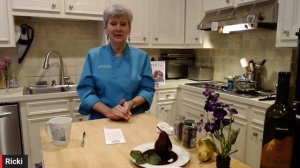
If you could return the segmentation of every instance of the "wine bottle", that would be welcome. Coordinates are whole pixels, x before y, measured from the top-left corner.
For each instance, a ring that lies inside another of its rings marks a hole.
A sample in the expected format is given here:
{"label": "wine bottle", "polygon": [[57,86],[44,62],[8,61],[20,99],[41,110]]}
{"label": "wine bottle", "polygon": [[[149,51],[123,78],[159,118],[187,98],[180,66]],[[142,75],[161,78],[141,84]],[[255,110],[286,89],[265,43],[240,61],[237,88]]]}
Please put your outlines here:
{"label": "wine bottle", "polygon": [[279,72],[278,76],[277,91],[275,103],[270,106],[267,110],[265,116],[263,138],[261,156],[261,161],[260,168],[290,168],[292,156],[293,145],[294,133],[295,115],[291,107],[288,102],[289,92],[289,81],[291,76],[289,72]]}

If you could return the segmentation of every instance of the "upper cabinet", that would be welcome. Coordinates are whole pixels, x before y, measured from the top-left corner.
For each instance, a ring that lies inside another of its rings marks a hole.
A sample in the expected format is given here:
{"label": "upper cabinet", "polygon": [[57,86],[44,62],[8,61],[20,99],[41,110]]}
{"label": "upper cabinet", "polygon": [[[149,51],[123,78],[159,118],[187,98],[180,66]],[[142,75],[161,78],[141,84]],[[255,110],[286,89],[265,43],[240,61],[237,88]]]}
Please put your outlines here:
{"label": "upper cabinet", "polygon": [[208,11],[216,10],[218,9],[229,8],[234,6],[234,2],[233,1],[235,0],[203,0],[203,8],[205,12]]}
{"label": "upper cabinet", "polygon": [[203,17],[202,2],[203,1],[197,0],[186,0],[186,6],[185,29],[185,45],[188,47],[201,47],[203,43],[203,36],[204,32],[200,30],[198,30],[197,26],[201,21]]}
{"label": "upper cabinet", "polygon": [[263,1],[267,1],[265,0],[203,0],[203,9],[205,12],[210,11],[218,10],[222,9],[231,8],[239,6],[248,4]]}
{"label": "upper cabinet", "polygon": [[14,30],[13,23],[13,17],[10,15],[9,14],[7,1],[5,0],[1,0],[0,3],[0,47],[11,47],[15,46],[14,33],[13,35]]}
{"label": "upper cabinet", "polygon": [[149,41],[149,9],[148,11],[149,5],[149,1],[147,0],[137,0],[139,1],[133,0],[111,0],[107,2],[107,5],[111,5],[114,3],[122,4],[129,8],[132,11],[133,15],[133,20],[131,30],[130,38],[129,43],[134,45],[141,46],[141,47],[147,45]]}
{"label": "upper cabinet", "polygon": [[234,3],[236,5],[234,6],[247,4],[255,2],[263,1],[265,0],[234,0]]}
{"label": "upper cabinet", "polygon": [[11,5],[13,10],[16,11],[36,11],[54,13],[60,13],[61,9],[61,1],[59,0],[11,0]]}
{"label": "upper cabinet", "polygon": [[99,16],[103,15],[103,12],[105,8],[105,0],[65,0],[65,6],[64,4],[65,9],[65,12],[69,14],[86,14],[90,15]]}
{"label": "upper cabinet", "polygon": [[11,0],[11,6],[13,15],[18,16],[32,16],[41,17],[62,18],[82,19],[95,20],[100,20],[104,10],[105,6],[105,0]]}
{"label": "upper cabinet", "polygon": [[183,0],[151,0],[149,1],[150,5],[150,9],[151,17],[150,23],[151,29],[151,35],[150,42],[155,45],[168,44],[184,44],[184,39],[185,17],[185,1]]}
{"label": "upper cabinet", "polygon": [[276,43],[276,47],[296,47],[297,45],[297,36],[294,34],[299,31],[300,25],[300,1],[298,0],[279,0],[279,11],[277,27]]}

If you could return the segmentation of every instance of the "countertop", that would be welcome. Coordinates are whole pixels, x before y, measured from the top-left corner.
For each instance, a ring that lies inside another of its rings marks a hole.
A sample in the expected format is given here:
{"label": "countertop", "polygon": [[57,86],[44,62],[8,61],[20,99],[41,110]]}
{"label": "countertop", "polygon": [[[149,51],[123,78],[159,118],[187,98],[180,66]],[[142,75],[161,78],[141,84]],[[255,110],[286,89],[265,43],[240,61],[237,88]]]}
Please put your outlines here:
{"label": "countertop", "polygon": [[[129,122],[117,122],[106,119],[78,122],[72,123],[70,144],[63,146],[56,146],[52,144],[51,140],[46,133],[44,128],[40,128],[40,134],[42,147],[43,165],[44,168],[71,168],[84,167],[88,168],[103,167],[137,167],[129,158],[130,151],[135,147],[144,143],[155,142],[159,135],[156,131],[156,125],[161,121],[148,114],[134,115]],[[184,148],[178,141],[175,141],[171,134],[170,138],[173,144],[175,144],[189,152],[190,156],[190,161],[183,167],[188,168],[214,168],[216,167],[214,159],[206,163],[199,163],[199,162],[195,148],[189,149]],[[108,145],[105,144],[103,128],[120,128],[127,143],[120,144]],[[232,158],[230,168],[249,168],[246,165]],[[85,145],[81,148],[81,139],[84,131],[86,132]]]}
{"label": "countertop", "polygon": [[[62,92],[54,93],[42,94],[28,95],[24,95],[23,92],[24,88],[22,87],[20,87],[18,88],[0,89],[0,103],[18,102],[27,101],[44,99],[57,98],[64,98],[77,96],[77,92],[76,91]],[[196,82],[194,81],[193,81],[185,79],[179,79],[177,80],[165,80],[167,81],[163,84],[156,85],[156,87],[154,87],[158,90],[160,89],[171,88],[176,88],[180,85],[178,84],[183,84],[189,82]]]}
{"label": "countertop", "polygon": [[[46,99],[57,98],[65,98],[78,96],[76,91],[63,92],[53,93],[43,94],[27,95],[23,95],[23,89],[25,88],[20,87],[19,88],[1,89],[0,90],[0,103],[18,102],[36,100]],[[203,89],[194,87],[193,86],[183,85],[186,83],[193,83],[198,81],[196,81],[185,79],[179,79],[177,80],[168,80],[163,84],[156,85],[155,88],[156,90],[165,89],[180,88],[185,88],[194,91],[201,92],[202,94]],[[228,99],[241,102],[241,103],[252,104],[256,105],[260,107],[265,108],[269,107],[270,105],[274,103],[274,101],[261,101],[257,100],[260,98],[245,98],[233,95],[231,95],[224,93],[219,93],[223,96],[221,97]]]}
{"label": "countertop", "polygon": [[[259,98],[261,97],[251,98],[247,98],[235,95],[229,94],[227,94],[223,92],[219,92],[221,98],[222,98],[247,104],[251,105],[255,105],[255,106],[263,108],[267,108],[274,103],[274,100],[268,101],[259,101]],[[202,88],[200,88],[188,85],[179,85],[179,87],[184,88],[190,90],[194,92],[202,93],[205,90]]]}

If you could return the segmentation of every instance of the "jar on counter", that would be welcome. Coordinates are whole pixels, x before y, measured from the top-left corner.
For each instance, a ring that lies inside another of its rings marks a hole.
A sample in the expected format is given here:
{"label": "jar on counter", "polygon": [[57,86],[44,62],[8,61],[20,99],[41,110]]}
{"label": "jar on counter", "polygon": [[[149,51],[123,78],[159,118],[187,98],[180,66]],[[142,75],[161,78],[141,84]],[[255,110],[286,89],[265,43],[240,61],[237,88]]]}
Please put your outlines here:
{"label": "jar on counter", "polygon": [[182,115],[176,115],[175,119],[174,128],[174,136],[176,140],[181,141],[182,139],[182,134],[183,126],[185,121],[185,117]]}
{"label": "jar on counter", "polygon": [[197,130],[195,121],[193,120],[187,119],[189,120],[185,120],[183,127],[182,142],[184,147],[188,148],[192,148],[195,147],[196,143],[197,134]]}

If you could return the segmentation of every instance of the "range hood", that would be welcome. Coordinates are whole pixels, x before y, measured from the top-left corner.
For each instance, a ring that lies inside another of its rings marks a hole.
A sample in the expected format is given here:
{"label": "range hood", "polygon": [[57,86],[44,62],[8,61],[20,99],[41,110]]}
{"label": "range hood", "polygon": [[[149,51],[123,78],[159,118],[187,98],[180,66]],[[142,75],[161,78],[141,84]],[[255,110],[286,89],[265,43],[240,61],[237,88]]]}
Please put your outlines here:
{"label": "range hood", "polygon": [[264,1],[250,4],[228,9],[219,10],[206,13],[203,19],[198,26],[199,31],[200,30],[213,31],[217,31],[221,33],[229,33],[235,31],[252,30],[250,29],[263,28],[276,30],[277,26],[278,12],[278,0],[267,0],[269,1]]}

